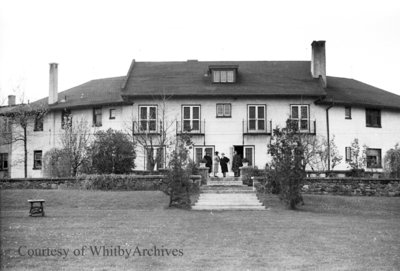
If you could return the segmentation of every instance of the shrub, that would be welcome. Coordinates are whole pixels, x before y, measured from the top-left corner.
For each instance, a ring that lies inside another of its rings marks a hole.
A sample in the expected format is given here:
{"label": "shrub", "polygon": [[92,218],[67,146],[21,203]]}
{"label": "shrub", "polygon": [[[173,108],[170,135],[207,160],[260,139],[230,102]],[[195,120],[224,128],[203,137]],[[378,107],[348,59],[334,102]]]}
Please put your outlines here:
{"label": "shrub", "polygon": [[63,149],[61,149],[53,148],[44,154],[43,161],[43,170],[44,176],[49,177],[68,177],[72,175],[70,161],[68,153]]}
{"label": "shrub", "polygon": [[162,190],[162,179],[157,177],[153,178],[148,178],[135,175],[127,175],[107,174],[102,175],[80,175],[77,179],[82,183],[82,188],[90,190],[128,190],[137,191],[158,190]]}
{"label": "shrub", "polygon": [[275,170],[274,178],[279,185],[280,194],[280,198],[286,205],[289,209],[295,209],[297,204],[303,202],[301,194],[301,188],[306,174],[303,166],[304,152],[304,148],[301,142],[300,134],[296,132],[299,124],[288,120],[286,128],[281,129],[277,128],[273,130],[273,137],[270,144],[268,146],[268,151],[272,157],[272,170]]}
{"label": "shrub", "polygon": [[387,151],[385,155],[384,160],[385,171],[388,172],[389,176],[393,178],[400,178],[400,151],[399,144],[396,144],[394,150],[393,148]]}
{"label": "shrub", "polygon": [[134,167],[135,152],[133,143],[126,134],[109,128],[106,132],[100,131],[95,134],[95,139],[90,148],[90,152],[92,157],[92,165],[96,172],[100,174],[123,174],[130,173]]}

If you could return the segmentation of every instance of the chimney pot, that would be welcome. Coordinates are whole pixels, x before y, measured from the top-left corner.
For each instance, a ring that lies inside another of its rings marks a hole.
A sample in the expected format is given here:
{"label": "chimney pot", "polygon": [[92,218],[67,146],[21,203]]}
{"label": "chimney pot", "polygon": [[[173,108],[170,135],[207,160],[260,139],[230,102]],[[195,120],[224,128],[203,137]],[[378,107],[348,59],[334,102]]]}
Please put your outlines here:
{"label": "chimney pot", "polygon": [[50,63],[49,80],[49,96],[48,103],[51,104],[57,103],[58,99],[58,63]]}
{"label": "chimney pot", "polygon": [[14,106],[16,103],[16,96],[14,95],[8,95],[8,106]]}
{"label": "chimney pot", "polygon": [[320,40],[322,41],[313,41],[311,45],[312,47],[311,68],[311,73],[313,77],[313,78],[317,78],[321,77],[324,87],[328,86],[327,85],[326,72],[326,58],[325,41]]}

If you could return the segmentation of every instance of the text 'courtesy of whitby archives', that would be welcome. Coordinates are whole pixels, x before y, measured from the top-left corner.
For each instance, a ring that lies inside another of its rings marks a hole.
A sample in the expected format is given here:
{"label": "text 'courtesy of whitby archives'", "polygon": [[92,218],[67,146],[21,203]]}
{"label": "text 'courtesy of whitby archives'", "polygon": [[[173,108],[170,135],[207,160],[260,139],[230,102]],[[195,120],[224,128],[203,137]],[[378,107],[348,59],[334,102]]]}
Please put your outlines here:
{"label": "text 'courtesy of whitby archives'", "polygon": [[153,246],[146,248],[142,248],[138,246],[132,247],[115,246],[95,245],[88,245],[90,246],[83,245],[84,246],[75,249],[65,248],[29,248],[26,246],[20,246],[17,251],[18,255],[22,257],[57,257],[65,259],[69,257],[80,257],[84,256],[101,257],[122,257],[126,259],[133,257],[182,257],[184,254],[183,249],[179,248],[167,248],[163,246]]}

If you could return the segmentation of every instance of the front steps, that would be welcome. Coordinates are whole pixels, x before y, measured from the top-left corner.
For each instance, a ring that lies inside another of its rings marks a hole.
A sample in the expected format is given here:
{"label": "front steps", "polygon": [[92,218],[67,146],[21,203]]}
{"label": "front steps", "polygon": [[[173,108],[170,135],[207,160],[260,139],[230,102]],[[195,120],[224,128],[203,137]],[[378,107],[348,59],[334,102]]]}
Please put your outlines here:
{"label": "front steps", "polygon": [[192,206],[192,210],[266,210],[259,201],[253,188],[242,184],[241,178],[228,177],[224,178],[214,178],[212,177],[206,185],[200,188],[200,195],[198,200],[194,206]]}

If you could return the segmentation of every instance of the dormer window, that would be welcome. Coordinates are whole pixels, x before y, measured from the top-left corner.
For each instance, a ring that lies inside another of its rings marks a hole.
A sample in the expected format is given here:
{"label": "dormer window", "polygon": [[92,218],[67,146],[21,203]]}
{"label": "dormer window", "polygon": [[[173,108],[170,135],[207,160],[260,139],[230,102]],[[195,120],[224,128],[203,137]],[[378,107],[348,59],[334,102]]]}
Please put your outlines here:
{"label": "dormer window", "polygon": [[209,68],[212,75],[212,82],[215,83],[234,83],[236,82],[237,72],[238,66],[234,65],[219,65],[217,66],[210,66]]}

